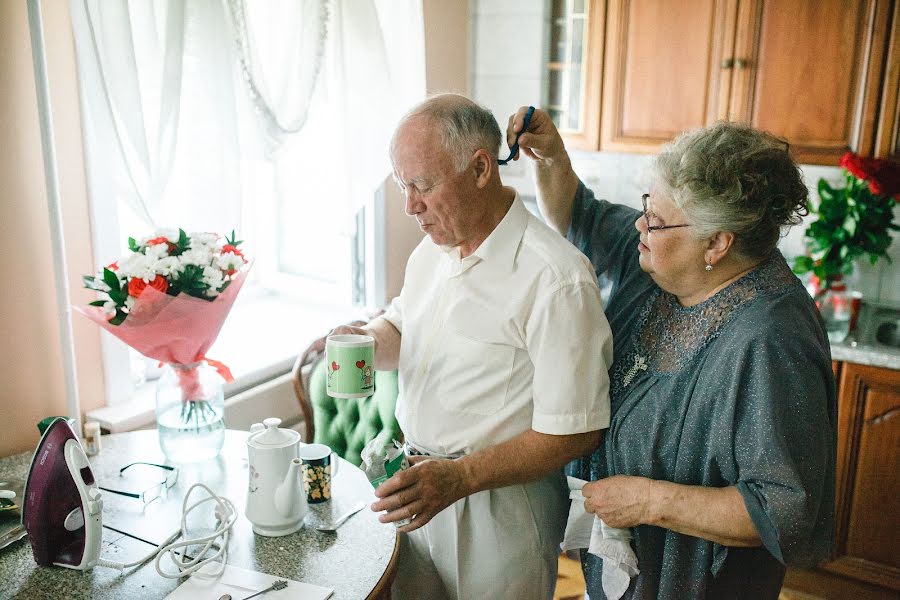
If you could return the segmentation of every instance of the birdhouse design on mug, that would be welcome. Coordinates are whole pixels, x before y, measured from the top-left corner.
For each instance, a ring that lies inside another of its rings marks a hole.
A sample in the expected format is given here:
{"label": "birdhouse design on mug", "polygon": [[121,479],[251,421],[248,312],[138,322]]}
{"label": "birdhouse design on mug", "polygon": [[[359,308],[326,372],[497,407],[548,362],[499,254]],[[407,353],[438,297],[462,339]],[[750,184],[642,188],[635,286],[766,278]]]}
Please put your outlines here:
{"label": "birdhouse design on mug", "polygon": [[361,371],[362,389],[364,390],[373,388],[373,369],[371,365],[366,365],[366,360],[360,360],[355,363],[357,368]]}

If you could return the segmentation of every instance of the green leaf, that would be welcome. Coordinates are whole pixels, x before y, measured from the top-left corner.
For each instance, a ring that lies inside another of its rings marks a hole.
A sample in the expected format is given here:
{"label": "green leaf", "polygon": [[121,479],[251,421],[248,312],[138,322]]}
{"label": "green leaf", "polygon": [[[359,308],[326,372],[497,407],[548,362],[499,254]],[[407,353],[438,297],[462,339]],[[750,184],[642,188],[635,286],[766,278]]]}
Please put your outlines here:
{"label": "green leaf", "polygon": [[807,256],[798,256],[795,260],[793,271],[798,274],[803,274],[808,272],[812,270],[814,266],[814,263],[811,257]]}
{"label": "green leaf", "polygon": [[127,314],[120,310],[117,310],[115,316],[111,318],[108,322],[109,324],[117,326],[123,322],[127,316]]}
{"label": "green leaf", "polygon": [[82,281],[85,288],[100,292],[106,292],[106,288],[101,285],[94,276],[82,276]]}
{"label": "green leaf", "polygon": [[97,301],[90,302],[89,305],[92,306],[99,306],[101,307],[105,305],[107,301],[101,300],[95,300]]}
{"label": "green leaf", "polygon": [[127,239],[129,249],[133,252],[137,252],[140,250],[140,246],[137,244],[136,240],[132,237],[128,237],[128,241]]}
{"label": "green leaf", "polygon": [[103,273],[103,278],[104,282],[113,290],[119,290],[121,287],[119,280],[115,273],[107,268],[104,268]]}

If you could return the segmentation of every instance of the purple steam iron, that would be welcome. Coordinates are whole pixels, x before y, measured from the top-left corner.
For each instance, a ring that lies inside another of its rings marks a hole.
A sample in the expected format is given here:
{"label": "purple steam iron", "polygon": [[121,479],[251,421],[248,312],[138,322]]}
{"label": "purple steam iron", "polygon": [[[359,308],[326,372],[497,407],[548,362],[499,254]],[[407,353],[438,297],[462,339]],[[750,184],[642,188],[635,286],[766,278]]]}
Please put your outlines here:
{"label": "purple steam iron", "polygon": [[95,483],[89,462],[71,427],[65,419],[58,418],[45,430],[34,454],[25,487],[22,520],[32,546],[35,561],[41,566],[54,565],[87,571],[96,565],[100,554],[102,535],[101,511],[102,507],[101,493]]}

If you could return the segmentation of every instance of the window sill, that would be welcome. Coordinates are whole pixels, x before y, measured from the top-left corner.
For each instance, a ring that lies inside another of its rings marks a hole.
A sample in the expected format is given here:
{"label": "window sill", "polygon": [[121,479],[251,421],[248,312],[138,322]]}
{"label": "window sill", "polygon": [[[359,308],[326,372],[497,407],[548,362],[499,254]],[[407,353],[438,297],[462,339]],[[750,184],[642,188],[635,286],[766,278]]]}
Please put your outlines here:
{"label": "window sill", "polygon": [[[325,306],[297,299],[289,295],[258,287],[243,289],[216,342],[207,355],[228,365],[235,379],[225,385],[226,412],[232,399],[252,390],[268,384],[289,373],[296,358],[314,341],[337,325],[361,317],[365,310],[361,308]],[[155,398],[156,382],[150,379],[137,386],[128,401],[89,411],[86,418],[100,423],[100,427],[111,433],[121,432],[150,427],[155,421]],[[259,420],[273,415],[260,413]]]}

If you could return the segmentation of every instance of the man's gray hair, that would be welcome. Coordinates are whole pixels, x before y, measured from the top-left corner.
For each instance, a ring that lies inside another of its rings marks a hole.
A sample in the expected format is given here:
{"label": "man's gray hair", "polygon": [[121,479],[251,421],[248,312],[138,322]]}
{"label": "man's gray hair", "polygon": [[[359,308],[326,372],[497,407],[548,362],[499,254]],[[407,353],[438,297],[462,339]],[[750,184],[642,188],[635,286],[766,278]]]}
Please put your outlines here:
{"label": "man's gray hair", "polygon": [[735,236],[735,250],[746,257],[761,258],[768,256],[778,243],[782,229],[798,224],[807,213],[808,191],[802,180],[801,172],[789,153],[788,143],[766,132],[741,124],[722,122],[709,127],[685,132],[664,147],[654,163],[655,181],[662,193],[669,197],[684,213],[695,235],[702,239],[720,231],[734,232]]}
{"label": "man's gray hair", "polygon": [[500,128],[492,112],[464,96],[453,94],[440,94],[429,98],[414,108],[401,119],[401,124],[413,117],[424,116],[434,120],[437,125],[441,145],[452,158],[456,171],[460,172],[466,168],[474,153],[481,148],[487,151],[497,159],[502,139]]}

